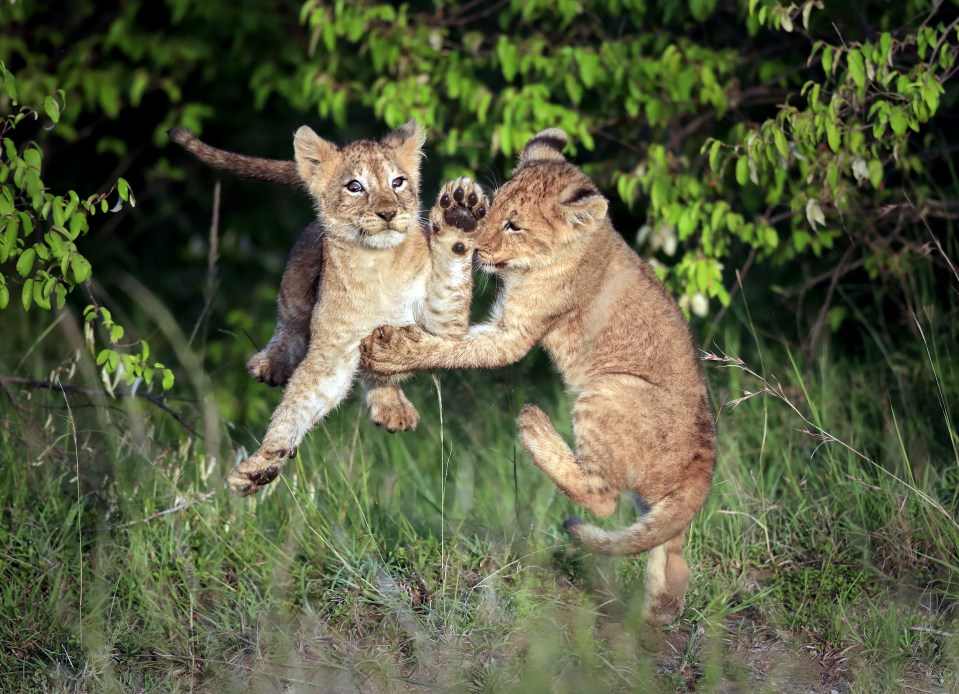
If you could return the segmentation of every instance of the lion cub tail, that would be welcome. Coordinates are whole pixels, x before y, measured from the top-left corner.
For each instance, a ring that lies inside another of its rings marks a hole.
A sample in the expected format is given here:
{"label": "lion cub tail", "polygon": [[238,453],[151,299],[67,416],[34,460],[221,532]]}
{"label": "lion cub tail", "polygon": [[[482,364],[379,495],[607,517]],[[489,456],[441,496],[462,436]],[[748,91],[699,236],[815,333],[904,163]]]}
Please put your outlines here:
{"label": "lion cub tail", "polygon": [[705,499],[709,484],[708,478],[704,484],[697,484],[678,490],[650,507],[637,495],[636,502],[643,514],[639,521],[621,530],[608,531],[588,523],[581,518],[571,517],[564,522],[563,528],[576,543],[597,554],[614,555],[631,555],[647,551],[673,538],[687,527]]}
{"label": "lion cub tail", "polygon": [[177,127],[168,131],[169,138],[190,152],[204,163],[214,168],[225,170],[243,177],[265,181],[302,190],[308,190],[306,185],[299,174],[294,160],[278,160],[253,157],[223,150],[206,144],[187,128]]}

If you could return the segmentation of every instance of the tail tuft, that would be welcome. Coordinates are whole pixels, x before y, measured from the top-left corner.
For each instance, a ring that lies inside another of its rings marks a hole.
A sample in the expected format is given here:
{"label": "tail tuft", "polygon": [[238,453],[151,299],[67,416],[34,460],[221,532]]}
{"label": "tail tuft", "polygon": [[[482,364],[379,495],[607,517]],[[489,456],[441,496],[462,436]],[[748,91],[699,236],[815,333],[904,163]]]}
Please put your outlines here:
{"label": "tail tuft", "polygon": [[188,129],[184,127],[175,127],[167,131],[169,138],[176,143],[184,147],[189,142],[195,139],[195,135]]}
{"label": "tail tuft", "polygon": [[572,517],[568,518],[563,522],[563,529],[567,534],[572,534],[575,528],[586,524],[586,522],[581,518],[577,516]]}

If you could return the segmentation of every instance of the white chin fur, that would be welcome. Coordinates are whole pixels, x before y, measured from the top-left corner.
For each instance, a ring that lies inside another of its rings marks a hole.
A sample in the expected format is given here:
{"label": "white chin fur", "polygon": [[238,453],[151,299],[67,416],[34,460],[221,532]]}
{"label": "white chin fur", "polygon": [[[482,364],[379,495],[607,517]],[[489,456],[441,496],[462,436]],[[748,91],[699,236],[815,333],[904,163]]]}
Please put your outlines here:
{"label": "white chin fur", "polygon": [[406,237],[405,233],[394,230],[389,230],[373,234],[362,234],[359,238],[360,243],[370,248],[381,249],[393,248],[402,244]]}

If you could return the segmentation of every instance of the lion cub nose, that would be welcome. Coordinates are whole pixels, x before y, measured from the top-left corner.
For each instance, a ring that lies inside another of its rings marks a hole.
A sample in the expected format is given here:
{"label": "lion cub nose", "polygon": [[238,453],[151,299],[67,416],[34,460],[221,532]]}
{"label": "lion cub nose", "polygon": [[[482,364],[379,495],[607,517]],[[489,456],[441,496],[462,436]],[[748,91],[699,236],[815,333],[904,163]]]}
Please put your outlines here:
{"label": "lion cub nose", "polygon": [[397,215],[397,210],[393,209],[394,210],[380,210],[376,211],[377,216],[378,216],[387,222],[389,222]]}

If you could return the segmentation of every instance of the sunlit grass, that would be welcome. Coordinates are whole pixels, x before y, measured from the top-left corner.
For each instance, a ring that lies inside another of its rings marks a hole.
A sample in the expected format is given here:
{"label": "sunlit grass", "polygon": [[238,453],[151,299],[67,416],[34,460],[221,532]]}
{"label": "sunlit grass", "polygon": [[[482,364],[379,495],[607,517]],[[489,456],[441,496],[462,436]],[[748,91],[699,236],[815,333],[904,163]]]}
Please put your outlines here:
{"label": "sunlit grass", "polygon": [[[0,679],[9,689],[127,691],[139,688],[278,691],[322,686],[350,691],[411,691],[428,685],[456,691],[634,691],[737,688],[788,692],[813,679],[853,691],[898,691],[913,684],[945,692],[956,686],[958,535],[955,517],[959,467],[953,410],[959,391],[953,327],[943,320],[922,322],[923,338],[911,353],[870,365],[821,356],[809,362],[779,344],[740,339],[741,328],[732,326],[708,348],[744,358],[742,365],[706,362],[721,434],[714,490],[689,533],[688,554],[694,574],[683,619],[662,632],[640,622],[643,558],[610,559],[584,554],[569,545],[559,525],[575,509],[532,464],[516,440],[514,416],[527,399],[543,405],[569,437],[569,403],[555,376],[530,363],[504,372],[421,376],[408,389],[423,418],[417,432],[392,436],[370,425],[355,396],[319,427],[270,490],[248,500],[232,499],[220,485],[240,446],[255,446],[256,426],[214,422],[220,445],[198,440],[160,410],[126,400],[95,408],[61,394],[12,390],[17,406],[3,393],[0,466],[6,482],[2,488]],[[195,374],[181,384],[183,396],[203,398],[204,376]],[[42,341],[24,364],[48,360],[58,347]],[[625,502],[607,525],[628,525],[635,513]],[[188,416],[202,418],[202,402],[175,403]],[[81,366],[79,378],[95,384],[95,373]],[[747,392],[759,394],[728,406]]]}

